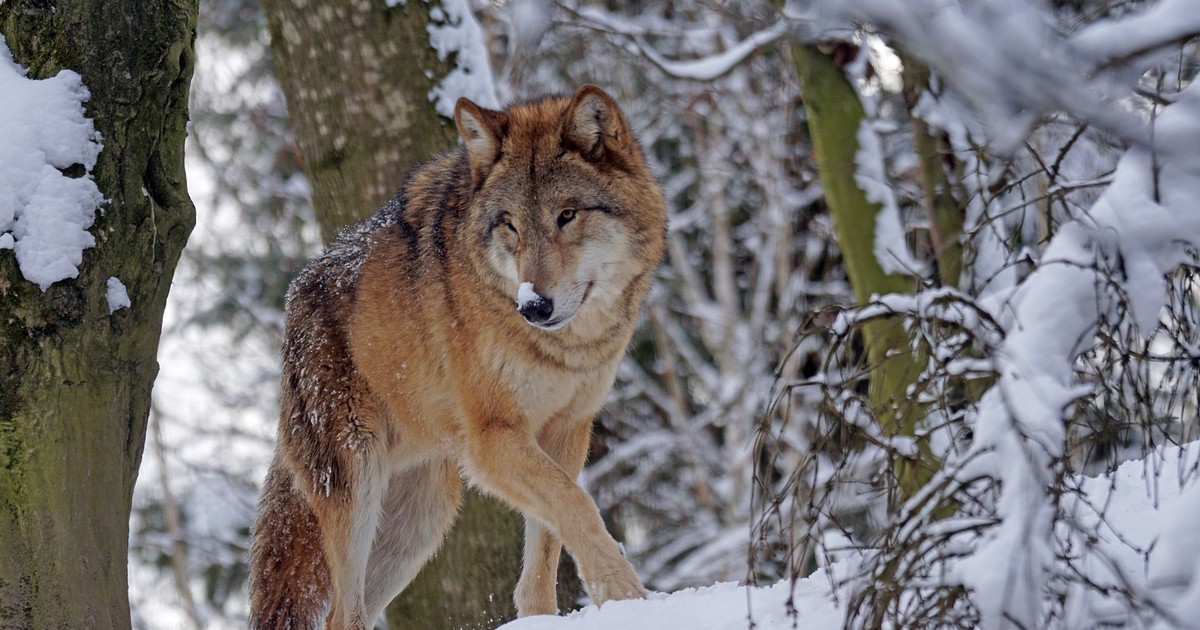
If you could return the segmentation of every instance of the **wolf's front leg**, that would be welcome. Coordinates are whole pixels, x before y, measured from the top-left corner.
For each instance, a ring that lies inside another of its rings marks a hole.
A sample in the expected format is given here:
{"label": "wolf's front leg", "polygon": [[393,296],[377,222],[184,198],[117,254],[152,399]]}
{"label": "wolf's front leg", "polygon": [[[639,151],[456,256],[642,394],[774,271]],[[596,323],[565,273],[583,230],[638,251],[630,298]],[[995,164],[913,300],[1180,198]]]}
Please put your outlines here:
{"label": "wolf's front leg", "polygon": [[[519,616],[558,613],[556,590],[561,541],[536,517],[526,516],[526,531],[523,570],[515,592],[515,601]],[[556,419],[546,424],[538,438],[538,444],[570,477],[577,479],[586,460],[591,434],[591,418],[565,419]]]}
{"label": "wolf's front leg", "polygon": [[588,593],[596,603],[643,596],[646,592],[614,540],[606,531],[595,503],[555,461],[542,450],[523,426],[499,419],[488,421],[477,418],[467,438],[466,469],[476,483],[501,497],[524,513],[546,524],[561,539],[576,561]]}
{"label": "wolf's front leg", "polygon": [[519,618],[534,615],[554,615],[558,612],[556,587],[558,566],[561,549],[561,542],[548,528],[535,517],[525,516],[524,558],[522,572],[514,593],[514,598]]}

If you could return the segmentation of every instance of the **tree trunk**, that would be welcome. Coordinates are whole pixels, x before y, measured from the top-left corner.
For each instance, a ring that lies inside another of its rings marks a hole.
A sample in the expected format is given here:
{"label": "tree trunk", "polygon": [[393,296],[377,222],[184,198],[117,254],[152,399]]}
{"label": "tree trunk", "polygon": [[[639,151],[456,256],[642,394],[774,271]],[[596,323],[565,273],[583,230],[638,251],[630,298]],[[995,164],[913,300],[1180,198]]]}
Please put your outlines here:
{"label": "tree trunk", "polygon": [[[286,96],[293,125],[305,157],[305,171],[311,182],[313,205],[326,241],[346,224],[369,216],[394,195],[408,169],[457,144],[457,134],[451,122],[438,115],[427,97],[436,80],[449,70],[428,44],[429,10],[439,3],[410,2],[391,8],[382,0],[331,3],[316,10],[303,0],[263,0],[276,58],[276,69]],[[458,522],[440,551],[386,612],[394,627],[428,628],[493,627],[516,616],[512,596],[521,566],[523,518],[502,503],[468,489]],[[567,597],[568,606],[580,590],[578,582],[567,580]]]}
{"label": "tree trunk", "polygon": [[[875,225],[880,206],[868,200],[855,179],[855,157],[859,147],[856,134],[866,115],[857,93],[832,58],[813,45],[797,44],[792,49],[817,165],[842,255],[856,300],[863,305],[875,294],[912,293],[915,283],[912,278],[884,272],[874,254]],[[869,397],[883,433],[889,436],[913,436],[924,407],[906,401],[906,390],[918,375],[925,359],[910,352],[908,335],[900,321],[893,319],[879,319],[863,325],[863,336],[870,368]],[[897,467],[900,500],[912,495],[929,479],[937,465],[926,440],[919,440],[920,455],[916,461],[899,461]]]}
{"label": "tree trunk", "polygon": [[[97,184],[107,201],[91,229],[97,244],[85,252],[77,279],[57,282],[44,291],[22,277],[11,250],[0,250],[0,626],[30,628],[130,628],[127,586],[127,545],[132,493],[142,454],[163,311],[174,268],[196,218],[184,180],[183,158],[197,1],[127,0],[7,0],[0,4],[0,27],[18,63],[28,67],[30,78],[46,78],[65,68],[78,72],[92,95],[85,107],[105,143],[93,173]],[[127,288],[133,306],[110,314],[105,296],[107,278],[118,277]]]}
{"label": "tree trunk", "polygon": [[436,557],[387,609],[389,628],[472,629],[494,628],[516,616],[512,597],[521,565],[523,521],[515,512],[496,499],[473,490],[464,495],[464,505],[458,521]]}
{"label": "tree trunk", "polygon": [[437,115],[427,97],[437,78],[446,74],[449,66],[437,58],[426,31],[431,3],[409,2],[391,8],[382,0],[346,0],[315,4],[305,0],[262,0],[270,31],[276,71],[286,96],[290,117],[305,159],[304,170],[311,182],[313,203],[325,241],[333,237],[342,226],[371,215],[394,195],[408,169],[455,145],[457,136],[452,123]]}
{"label": "tree trunk", "polygon": [[[921,181],[924,192],[924,205],[930,226],[930,234],[938,269],[938,276],[942,286],[957,288],[960,282],[963,254],[961,240],[963,229],[964,209],[958,200],[965,194],[950,178],[948,170],[958,168],[943,132],[936,135],[923,119],[911,115],[913,127],[913,148],[920,166]],[[930,78],[929,69],[912,55],[902,54],[904,93],[910,112],[915,108],[922,93],[927,89]]]}

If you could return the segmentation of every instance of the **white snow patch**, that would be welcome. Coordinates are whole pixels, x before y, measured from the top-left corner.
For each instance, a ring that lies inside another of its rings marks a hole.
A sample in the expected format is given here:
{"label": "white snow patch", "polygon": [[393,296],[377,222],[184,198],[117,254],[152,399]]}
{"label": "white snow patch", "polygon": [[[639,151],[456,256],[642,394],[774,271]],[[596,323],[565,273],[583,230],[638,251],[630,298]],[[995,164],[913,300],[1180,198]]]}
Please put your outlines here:
{"label": "white snow patch", "polygon": [[524,282],[519,285],[516,301],[519,308],[524,307],[526,304],[540,300],[543,297],[534,291],[533,284],[529,282]]}
{"label": "white snow patch", "polygon": [[[1081,479],[1082,500],[1071,499],[1080,527],[1069,535],[1074,549],[1093,547],[1096,551],[1091,558],[1076,560],[1094,584],[1109,587],[1115,592],[1126,587],[1145,594],[1178,619],[1199,619],[1200,589],[1200,539],[1195,534],[1197,520],[1200,516],[1200,480],[1196,477],[1200,444],[1192,443],[1180,446],[1164,446],[1151,453],[1144,459],[1125,462],[1109,475]],[[1095,589],[1080,596],[1078,584],[1062,627],[1097,627],[1102,622],[1114,627],[1129,627],[1132,621],[1115,597],[1107,597]]]}
{"label": "white snow patch", "polygon": [[116,277],[109,277],[106,283],[107,288],[106,295],[110,314],[123,308],[129,308],[131,305],[131,300],[124,284]]}
{"label": "white snow patch", "polygon": [[1200,520],[1200,483],[1193,482],[1170,505],[1165,505],[1157,524],[1161,532],[1149,561],[1149,585],[1161,593],[1163,601],[1177,619],[1200,620],[1200,550],[1200,536],[1196,536],[1196,527]]}
{"label": "white snow patch", "polygon": [[470,0],[443,0],[440,7],[434,6],[430,13],[431,23],[428,27],[430,42],[441,60],[446,60],[452,53],[455,58],[455,66],[428,94],[440,115],[453,118],[456,101],[460,97],[465,97],[485,108],[498,109],[500,105],[482,30],[474,17]]}
{"label": "white snow patch", "polygon": [[887,273],[912,274],[920,270],[921,266],[909,252],[896,198],[892,187],[887,178],[884,167],[885,162],[881,142],[869,119],[864,118],[857,131],[858,150],[855,157],[856,168],[855,181],[868,200],[881,206],[876,218],[873,251],[882,269]]}
{"label": "white snow patch", "polygon": [[[45,290],[56,281],[77,277],[83,250],[94,245],[94,237],[87,231],[103,198],[90,173],[102,148],[100,136],[84,113],[83,104],[90,96],[78,73],[65,70],[46,80],[28,80],[25,70],[15,63],[4,38],[0,36],[0,143],[0,249],[13,249],[23,276]],[[61,170],[82,164],[86,175],[78,178],[67,177]]]}
{"label": "white snow patch", "polygon": [[1195,0],[1161,0],[1138,7],[1140,11],[1093,22],[1072,36],[1069,41],[1079,50],[1089,55],[1097,62],[1104,62],[1163,48],[1173,51],[1176,46],[1163,44],[1188,39],[1200,28],[1200,13]]}
{"label": "white snow patch", "polygon": [[[606,602],[603,607],[591,606],[565,616],[537,616],[520,619],[501,626],[501,630],[658,630],[669,628],[696,630],[744,630],[750,626],[748,620],[753,619],[755,630],[791,630],[795,628],[830,629],[841,628],[845,613],[845,598],[835,602],[830,586],[831,579],[826,569],[820,569],[813,574],[797,582],[794,592],[787,580],[768,587],[746,587],[731,583],[721,583],[708,587],[687,589],[668,595],[651,595],[651,599]],[[849,567],[850,562],[844,561],[830,566],[836,576]],[[794,614],[788,611],[789,596],[794,594]]]}

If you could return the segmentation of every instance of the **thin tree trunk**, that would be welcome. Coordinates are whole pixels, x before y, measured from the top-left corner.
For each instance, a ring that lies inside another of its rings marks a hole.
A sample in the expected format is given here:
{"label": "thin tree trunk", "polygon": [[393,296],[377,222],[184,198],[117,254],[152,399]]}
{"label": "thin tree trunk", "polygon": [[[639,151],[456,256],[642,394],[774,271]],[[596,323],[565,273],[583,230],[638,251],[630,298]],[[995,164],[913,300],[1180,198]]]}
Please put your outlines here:
{"label": "thin tree trunk", "polygon": [[[264,0],[278,73],[286,95],[293,124],[305,158],[305,171],[311,182],[314,208],[326,241],[346,224],[370,216],[396,192],[407,170],[458,143],[452,123],[438,115],[427,97],[436,80],[449,70],[428,44],[429,11],[439,3],[408,2],[391,8],[382,0],[327,3],[317,8],[302,0]],[[521,566],[523,518],[502,503],[468,489],[458,522],[438,554],[386,612],[392,627],[421,629],[494,627],[516,615],[512,597]],[[582,589],[572,573],[562,581],[566,606]]]}
{"label": "thin tree trunk", "polygon": [[[958,287],[962,270],[962,238],[964,211],[958,200],[961,196],[949,177],[948,169],[954,169],[956,164],[947,144],[940,135],[935,136],[925,121],[913,115],[913,145],[920,167],[925,209],[930,225],[930,234],[942,287]],[[916,107],[918,99],[928,86],[930,74],[928,68],[913,56],[905,54],[902,58],[905,97],[910,111]]]}
{"label": "thin tree trunk", "polygon": [[[197,2],[150,0],[7,0],[0,4],[0,27],[17,62],[29,68],[29,77],[46,78],[67,67],[79,73],[92,96],[85,106],[105,144],[93,174],[107,202],[91,230],[97,244],[85,252],[77,279],[57,282],[44,292],[21,276],[11,250],[0,250],[0,626],[28,628],[130,628],[127,585],[128,527],[134,485],[143,450],[162,316],[173,270],[196,218],[184,180],[183,157]],[[107,278],[116,276],[127,287],[133,306],[110,314],[105,296]]]}
{"label": "thin tree trunk", "polygon": [[[880,206],[869,201],[855,180],[855,157],[859,147],[856,135],[866,114],[853,87],[832,58],[813,45],[798,44],[791,47],[808,121],[808,126],[828,208],[833,220],[839,246],[856,300],[864,304],[875,294],[913,292],[914,279],[902,275],[885,273],[874,254],[875,226]],[[883,433],[889,436],[913,436],[924,407],[906,402],[906,390],[919,373],[924,360],[910,351],[908,335],[900,321],[885,319],[866,323],[863,327],[864,342],[871,371],[869,396]],[[900,500],[912,495],[926,482],[937,465],[926,441],[917,443],[921,450],[917,461],[900,460],[897,466]]]}
{"label": "thin tree trunk", "polygon": [[167,533],[171,542],[169,557],[177,592],[184,610],[187,614],[192,628],[202,630],[204,626],[191,591],[187,561],[188,547],[180,510],[170,486],[170,476],[161,434],[161,414],[156,405],[152,404],[150,423],[151,439],[158,468],[160,489],[162,493],[162,509]]}

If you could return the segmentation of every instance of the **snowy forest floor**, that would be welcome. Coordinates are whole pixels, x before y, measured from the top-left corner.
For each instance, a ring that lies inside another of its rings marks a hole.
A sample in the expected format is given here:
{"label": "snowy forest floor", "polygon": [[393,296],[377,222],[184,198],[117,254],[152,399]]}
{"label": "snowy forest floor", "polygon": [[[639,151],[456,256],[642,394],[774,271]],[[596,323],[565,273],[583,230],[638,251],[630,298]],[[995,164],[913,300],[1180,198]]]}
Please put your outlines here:
{"label": "snowy forest floor", "polygon": [[[502,626],[502,630],[610,630],[616,628],[628,630],[661,630],[667,628],[686,628],[690,630],[744,630],[752,625],[757,630],[780,630],[798,627],[815,630],[842,628],[845,603],[844,599],[835,599],[830,580],[830,574],[823,569],[796,583],[793,600],[794,614],[789,612],[787,602],[792,591],[788,582],[784,581],[769,587],[740,587],[733,583],[723,583],[708,587],[687,589],[669,595],[653,594],[646,600],[608,602],[601,608],[590,606],[565,616],[537,616],[518,620]],[[848,561],[843,561],[830,567],[836,576]]]}
{"label": "snowy forest floor", "polygon": [[[645,600],[610,602],[601,607],[592,605],[561,617],[541,616],[525,618],[500,627],[505,630],[660,630],[664,628],[686,628],[690,630],[779,630],[797,628],[808,630],[833,630],[842,628],[849,588],[845,576],[852,575],[861,556],[855,553],[797,582],[793,588],[786,580],[768,587],[741,587],[729,582],[707,587],[685,589],[672,594],[655,593]],[[1149,568],[1145,555],[1165,530],[1176,528],[1192,528],[1196,525],[1185,521],[1176,505],[1188,499],[1180,500],[1180,475],[1195,466],[1200,453],[1200,441],[1185,445],[1161,447],[1146,459],[1126,461],[1112,475],[1078,478],[1088,504],[1103,509],[1108,526],[1100,530],[1103,535],[1095,544],[1123,569],[1123,577],[1133,585],[1144,585]]]}

